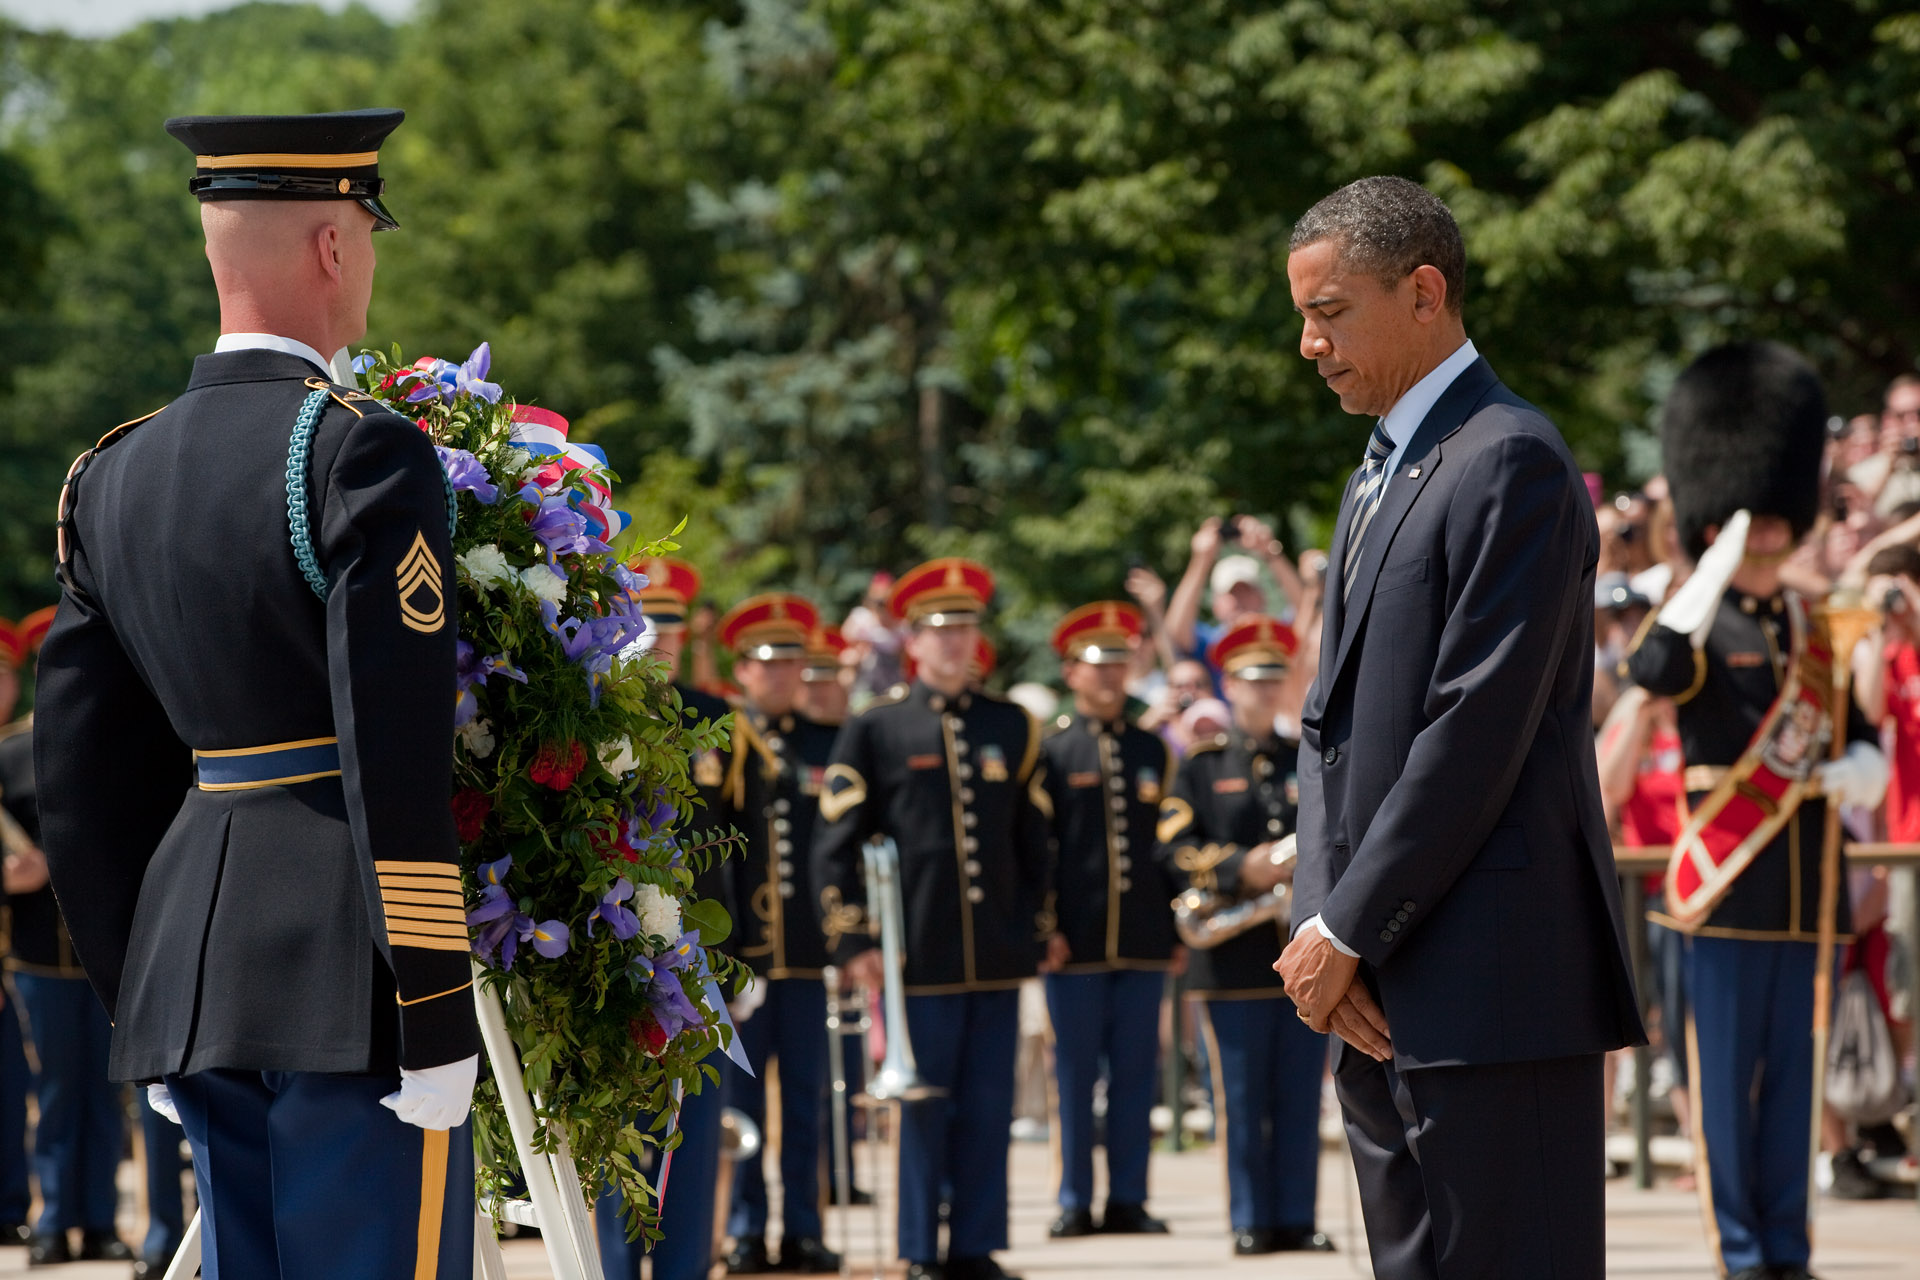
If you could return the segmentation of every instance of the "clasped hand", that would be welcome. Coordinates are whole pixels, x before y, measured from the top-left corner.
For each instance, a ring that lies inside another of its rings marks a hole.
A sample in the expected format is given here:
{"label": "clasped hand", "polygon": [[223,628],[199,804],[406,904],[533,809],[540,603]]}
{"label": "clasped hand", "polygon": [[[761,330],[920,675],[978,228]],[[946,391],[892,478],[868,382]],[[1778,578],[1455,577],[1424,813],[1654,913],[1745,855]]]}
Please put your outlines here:
{"label": "clasped hand", "polygon": [[1340,952],[1316,927],[1306,927],[1289,943],[1273,967],[1283,980],[1286,993],[1297,1006],[1303,1019],[1316,1033],[1332,1032],[1358,1050],[1379,1061],[1388,1061],[1393,1053],[1386,1017],[1365,986],[1357,981],[1358,959]]}

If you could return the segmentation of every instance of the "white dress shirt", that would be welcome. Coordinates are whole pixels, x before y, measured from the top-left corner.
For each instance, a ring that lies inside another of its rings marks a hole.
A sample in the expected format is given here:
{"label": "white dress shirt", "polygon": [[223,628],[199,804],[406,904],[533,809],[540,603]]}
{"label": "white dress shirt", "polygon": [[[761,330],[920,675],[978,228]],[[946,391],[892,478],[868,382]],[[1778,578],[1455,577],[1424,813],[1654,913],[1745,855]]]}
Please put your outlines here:
{"label": "white dress shirt", "polygon": [[[214,349],[216,353],[253,349],[271,350],[299,357],[314,365],[319,372],[331,381],[339,381],[335,368],[321,353],[304,342],[283,336],[264,333],[223,333],[218,339]],[[344,347],[340,355],[346,355]]]}
{"label": "white dress shirt", "polygon": [[[1413,386],[1380,421],[1381,429],[1395,445],[1386,465],[1386,483],[1390,484],[1402,462],[1407,448],[1418,428],[1444,393],[1479,356],[1471,340],[1467,340],[1450,355]],[[1356,957],[1358,953],[1338,939],[1317,914],[1301,924],[1300,929],[1313,926],[1342,954]]]}

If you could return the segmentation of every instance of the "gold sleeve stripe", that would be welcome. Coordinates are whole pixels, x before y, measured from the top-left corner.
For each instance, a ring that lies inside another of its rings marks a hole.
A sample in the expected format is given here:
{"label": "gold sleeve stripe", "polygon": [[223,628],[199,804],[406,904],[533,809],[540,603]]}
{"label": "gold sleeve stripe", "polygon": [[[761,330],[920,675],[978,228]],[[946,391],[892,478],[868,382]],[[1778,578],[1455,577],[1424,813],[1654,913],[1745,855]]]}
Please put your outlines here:
{"label": "gold sleeve stripe", "polygon": [[1027,723],[1028,737],[1018,777],[1023,782],[1031,775],[1038,757],[1042,741],[1042,728],[1039,720],[1030,712],[1022,708]]}
{"label": "gold sleeve stripe", "polygon": [[389,932],[389,942],[391,946],[428,950],[463,952],[468,951],[471,945],[464,932],[459,938],[405,934],[398,932]]}
{"label": "gold sleeve stripe", "polygon": [[398,904],[384,904],[384,911],[389,919],[448,922],[456,922],[464,926],[466,922],[465,912],[457,908],[450,907]]}
{"label": "gold sleeve stripe", "polygon": [[389,932],[401,931],[432,936],[458,936],[464,938],[468,936],[468,930],[464,918],[458,922],[447,920],[423,920],[417,919],[389,920]]}
{"label": "gold sleeve stripe", "polygon": [[376,860],[374,866],[377,874],[383,878],[389,875],[430,875],[459,880],[460,874],[459,867],[451,863],[384,860]]}
{"label": "gold sleeve stripe", "polygon": [[1191,826],[1194,820],[1192,807],[1186,800],[1176,797],[1169,797],[1163,802],[1156,834],[1160,841],[1169,842]]}
{"label": "gold sleeve stripe", "polygon": [[459,986],[431,994],[410,999],[401,998],[396,994],[396,1003],[403,1008],[425,1003],[429,1001],[460,993],[470,989],[473,985],[471,979]]}
{"label": "gold sleeve stripe", "polygon": [[391,904],[446,905],[464,906],[464,895],[456,891],[446,891],[432,892],[400,889],[388,890],[383,888],[381,896],[383,903]]}
{"label": "gold sleeve stripe", "polygon": [[383,873],[378,876],[382,889],[406,889],[444,891],[458,891],[460,887],[456,878],[433,876],[396,875]]}

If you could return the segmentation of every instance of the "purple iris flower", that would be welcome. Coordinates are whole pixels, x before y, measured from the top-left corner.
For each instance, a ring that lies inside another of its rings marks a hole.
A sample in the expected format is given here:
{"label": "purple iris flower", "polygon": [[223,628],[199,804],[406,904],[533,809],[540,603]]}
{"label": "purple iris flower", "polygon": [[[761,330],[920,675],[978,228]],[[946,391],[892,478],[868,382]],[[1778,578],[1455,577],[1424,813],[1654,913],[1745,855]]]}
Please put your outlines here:
{"label": "purple iris flower", "polygon": [[637,916],[624,904],[633,897],[635,890],[630,882],[623,878],[615,881],[588,918],[587,929],[589,937],[594,936],[594,921],[604,920],[616,939],[623,941],[633,938],[640,928]]}
{"label": "purple iris flower", "polygon": [[570,930],[565,924],[557,920],[549,920],[534,924],[530,924],[522,936],[530,940],[536,952],[547,958],[556,958],[567,951],[570,943]]}
{"label": "purple iris flower", "polygon": [[625,647],[641,628],[629,617],[611,616],[584,620],[572,617],[560,618],[556,605],[543,600],[540,606],[547,629],[558,639],[568,660],[582,667],[588,678],[591,705],[597,707],[602,678],[611,672],[612,658]]}
{"label": "purple iris flower", "polygon": [[436,452],[454,490],[472,492],[483,505],[491,505],[497,501],[499,490],[493,483],[484,465],[469,451],[436,446]]}
{"label": "purple iris flower", "polygon": [[623,591],[629,593],[636,593],[651,584],[647,575],[633,571],[625,565],[616,561],[611,567],[610,574]]}
{"label": "purple iris flower", "polygon": [[454,725],[457,729],[473,720],[479,709],[474,687],[485,683],[492,675],[501,675],[525,684],[529,678],[513,666],[508,655],[503,653],[483,658],[478,657],[474,646],[463,638],[456,641],[456,704]]}
{"label": "purple iris flower", "polygon": [[498,385],[484,380],[490,369],[490,345],[483,341],[469,356],[466,362],[455,370],[454,381],[456,392],[465,392],[491,403],[497,403],[502,394],[502,388]]}
{"label": "purple iris flower", "polygon": [[531,522],[531,531],[551,555],[583,554],[603,554],[612,550],[608,545],[587,533],[587,521],[571,504],[571,493],[564,491],[557,494],[543,496],[538,500],[539,510]]}
{"label": "purple iris flower", "polygon": [[479,928],[472,949],[483,961],[491,963],[497,952],[499,967],[511,972],[519,943],[530,940],[535,951],[548,958],[555,958],[567,951],[571,933],[565,924],[557,920],[538,922],[518,910],[503,886],[492,883],[482,890],[480,903],[467,916],[469,926]]}
{"label": "purple iris flower", "polygon": [[671,1038],[687,1027],[701,1024],[700,1010],[685,993],[680,973],[688,970],[700,956],[697,932],[687,932],[663,953],[653,957],[638,956],[629,962],[628,970],[633,982],[645,988],[653,1015],[667,1037]]}

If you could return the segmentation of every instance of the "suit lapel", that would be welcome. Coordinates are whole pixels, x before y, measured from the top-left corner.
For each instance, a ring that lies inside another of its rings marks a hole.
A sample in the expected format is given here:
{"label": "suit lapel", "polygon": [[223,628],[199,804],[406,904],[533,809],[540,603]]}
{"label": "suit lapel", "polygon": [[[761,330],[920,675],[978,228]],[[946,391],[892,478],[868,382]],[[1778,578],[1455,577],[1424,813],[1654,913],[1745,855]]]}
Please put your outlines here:
{"label": "suit lapel", "polygon": [[[1468,415],[1497,381],[1485,359],[1477,359],[1449,386],[1418,427],[1387,487],[1380,506],[1367,532],[1353,587],[1340,611],[1338,648],[1330,665],[1323,663],[1324,689],[1333,688],[1363,626],[1377,578],[1398,528],[1442,462],[1441,443],[1464,423]],[[1339,578],[1332,576],[1331,565],[1329,589],[1337,599]]]}

